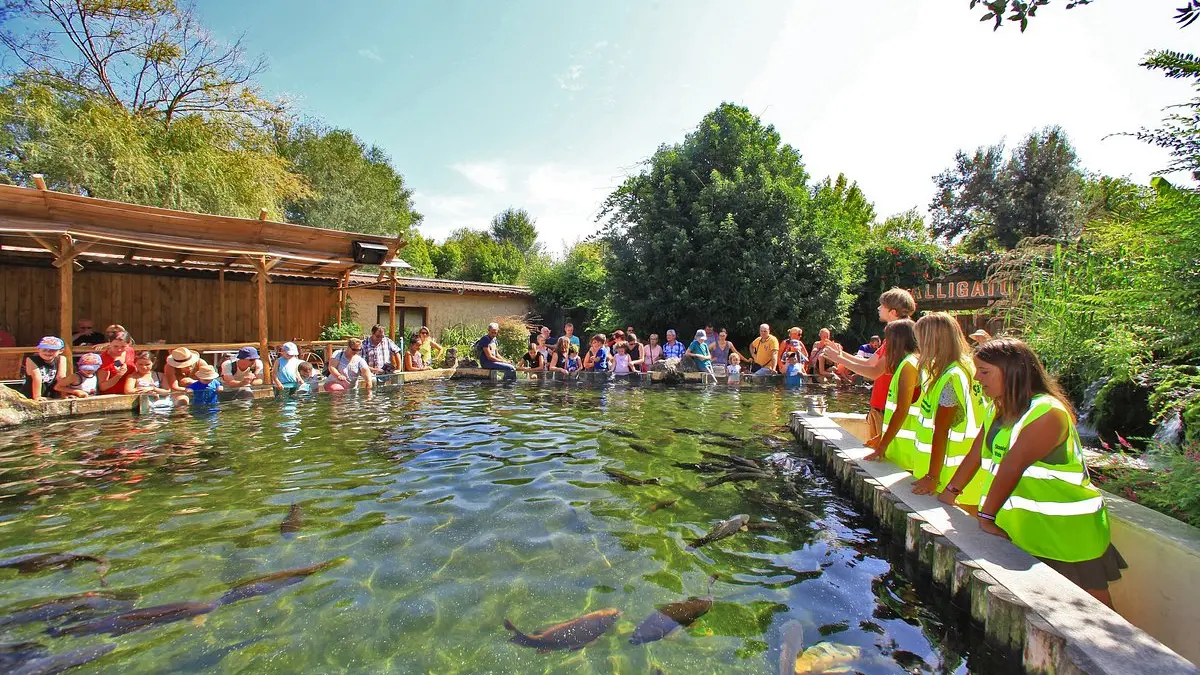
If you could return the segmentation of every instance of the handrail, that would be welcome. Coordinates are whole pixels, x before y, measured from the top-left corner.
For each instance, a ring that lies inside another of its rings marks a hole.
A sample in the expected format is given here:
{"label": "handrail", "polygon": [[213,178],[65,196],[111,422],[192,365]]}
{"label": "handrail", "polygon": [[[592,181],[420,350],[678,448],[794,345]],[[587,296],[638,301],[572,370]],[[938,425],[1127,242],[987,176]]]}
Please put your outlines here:
{"label": "handrail", "polygon": [[[243,342],[217,343],[138,343],[133,346],[136,351],[168,351],[183,347],[195,351],[234,351],[246,346],[258,346],[255,342],[249,341]],[[294,342],[299,347],[309,346],[313,347],[336,346],[345,345],[346,339],[339,340],[272,340],[269,344],[276,346],[288,341]],[[8,354],[23,355],[32,353],[36,351],[36,346],[20,347],[0,347],[0,356]],[[77,351],[86,348],[76,347]]]}

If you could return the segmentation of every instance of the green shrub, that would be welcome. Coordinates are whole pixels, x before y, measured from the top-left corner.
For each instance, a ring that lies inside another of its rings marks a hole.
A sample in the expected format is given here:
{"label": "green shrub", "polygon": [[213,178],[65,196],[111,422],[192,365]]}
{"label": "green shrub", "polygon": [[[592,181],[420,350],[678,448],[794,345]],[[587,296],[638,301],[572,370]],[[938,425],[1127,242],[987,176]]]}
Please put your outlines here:
{"label": "green shrub", "polygon": [[1146,456],[1151,464],[1163,468],[1146,470],[1127,468],[1111,469],[1093,475],[1095,482],[1109,492],[1126,498],[1200,528],[1200,443],[1193,442],[1182,448],[1156,447]]}
{"label": "green shrub", "polygon": [[[514,362],[527,348],[530,331],[523,319],[516,317],[505,317],[496,319],[500,326],[498,337],[498,348],[502,356]],[[476,358],[473,348],[476,342],[487,333],[487,324],[464,324],[460,323],[443,329],[439,342],[445,348],[456,348],[458,358]]]}

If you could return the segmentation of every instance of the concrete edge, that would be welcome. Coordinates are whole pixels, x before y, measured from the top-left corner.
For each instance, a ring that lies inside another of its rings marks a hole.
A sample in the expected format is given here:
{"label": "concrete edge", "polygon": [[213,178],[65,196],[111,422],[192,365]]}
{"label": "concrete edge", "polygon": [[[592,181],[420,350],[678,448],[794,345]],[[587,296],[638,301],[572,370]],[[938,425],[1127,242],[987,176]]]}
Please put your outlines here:
{"label": "concrete edge", "polygon": [[826,473],[881,523],[880,532],[904,543],[905,549],[931,577],[935,585],[969,609],[973,621],[982,626],[988,642],[1020,656],[1026,672],[1051,674],[1128,675],[1132,673],[1197,674],[1196,666],[1133,625],[1044,564],[1020,550],[1007,541],[981,532],[974,518],[957,509],[946,507],[932,497],[911,494],[912,476],[888,463],[861,461],[870,451],[829,417],[793,411],[788,425],[803,447],[824,465]]}

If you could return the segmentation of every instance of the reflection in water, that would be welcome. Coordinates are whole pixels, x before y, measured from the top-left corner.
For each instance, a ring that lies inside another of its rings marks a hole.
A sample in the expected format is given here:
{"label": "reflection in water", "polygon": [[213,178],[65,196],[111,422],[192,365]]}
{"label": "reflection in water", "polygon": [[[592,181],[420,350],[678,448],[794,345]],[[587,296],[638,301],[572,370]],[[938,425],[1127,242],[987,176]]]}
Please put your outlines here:
{"label": "reflection in water", "polygon": [[[4,655],[7,660],[92,657],[75,672],[368,672],[439,673],[778,672],[781,649],[818,658],[850,659],[849,668],[861,673],[967,673],[1003,673],[984,650],[972,647],[948,607],[931,607],[850,506],[794,450],[779,424],[802,403],[801,392],[710,388],[566,387],[557,384],[436,382],[358,397],[329,396],[226,405],[215,413],[96,418],[5,432],[0,438],[0,560],[53,553],[107,561],[106,588],[86,564],[0,574],[0,642],[31,645]],[[504,621],[524,631],[518,645]],[[687,544],[708,534],[710,539],[693,551]]]}

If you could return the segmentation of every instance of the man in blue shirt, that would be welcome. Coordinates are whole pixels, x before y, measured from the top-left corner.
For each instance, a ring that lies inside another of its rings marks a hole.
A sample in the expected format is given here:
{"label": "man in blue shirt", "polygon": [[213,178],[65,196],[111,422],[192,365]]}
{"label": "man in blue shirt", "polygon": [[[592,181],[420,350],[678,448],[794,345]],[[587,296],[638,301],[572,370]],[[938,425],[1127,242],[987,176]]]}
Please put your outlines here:
{"label": "man in blue shirt", "polygon": [[662,356],[664,359],[673,358],[682,358],[686,350],[685,346],[676,340],[676,331],[673,329],[669,329],[666,333],[666,342],[662,347]]}
{"label": "man in blue shirt", "polygon": [[497,339],[499,328],[498,324],[493,322],[488,325],[488,333],[475,343],[475,350],[479,357],[481,367],[488,369],[504,371],[504,380],[515,380],[516,376],[515,366],[500,354],[497,344]]}

